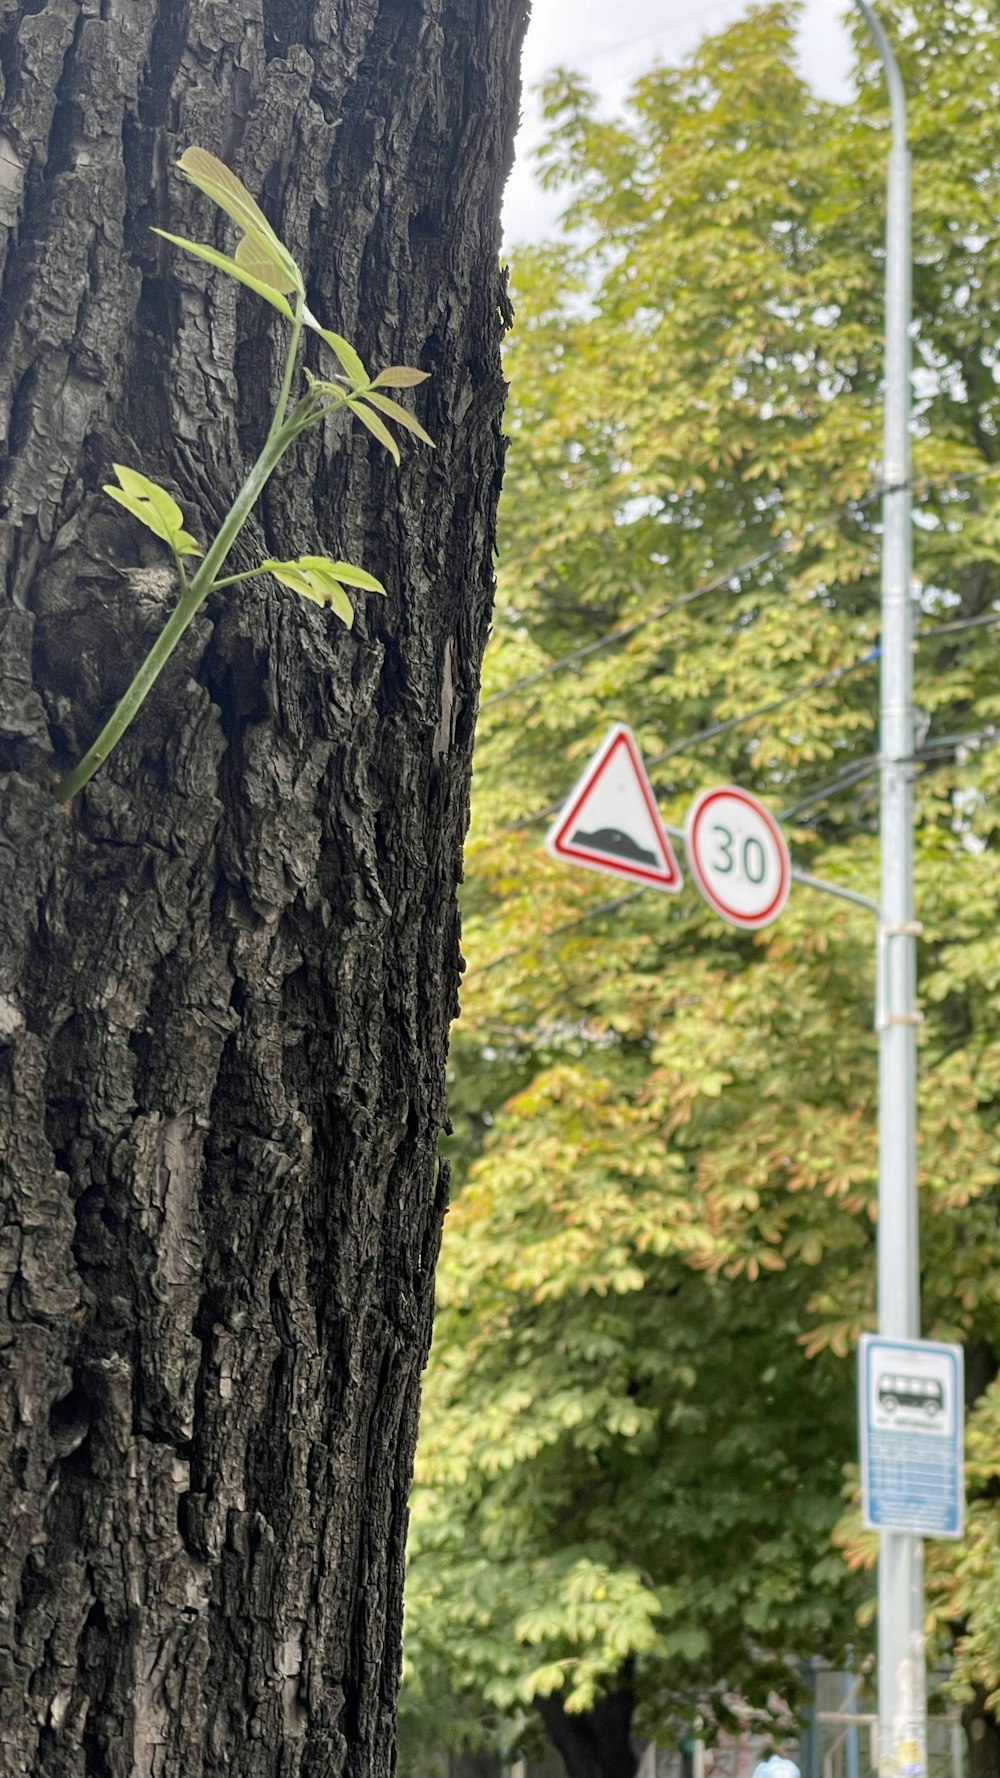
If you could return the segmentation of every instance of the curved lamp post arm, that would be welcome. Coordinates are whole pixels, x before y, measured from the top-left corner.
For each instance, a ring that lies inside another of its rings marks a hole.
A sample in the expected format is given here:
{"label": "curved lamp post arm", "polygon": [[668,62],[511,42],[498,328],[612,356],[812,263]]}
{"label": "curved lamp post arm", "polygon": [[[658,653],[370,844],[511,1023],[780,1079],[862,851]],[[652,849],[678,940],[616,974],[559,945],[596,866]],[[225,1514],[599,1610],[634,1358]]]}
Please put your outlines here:
{"label": "curved lamp post arm", "polygon": [[895,56],[889,39],[878,17],[866,0],[855,0],[855,4],[861,13],[881,59],[885,73],[891,110],[894,147],[906,147],[906,118],[904,89]]}

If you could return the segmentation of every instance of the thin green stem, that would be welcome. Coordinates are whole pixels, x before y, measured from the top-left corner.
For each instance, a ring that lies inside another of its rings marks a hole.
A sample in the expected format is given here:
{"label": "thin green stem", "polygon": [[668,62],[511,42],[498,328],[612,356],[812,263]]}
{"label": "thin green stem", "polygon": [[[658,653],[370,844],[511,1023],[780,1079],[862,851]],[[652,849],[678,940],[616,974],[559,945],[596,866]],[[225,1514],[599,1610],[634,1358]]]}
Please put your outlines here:
{"label": "thin green stem", "polygon": [[296,300],[295,312],[278,401],[269,434],[269,442],[284,424],[301,334],[304,324],[304,298],[300,293]]}
{"label": "thin green stem", "polygon": [[251,570],[242,572],[213,582],[210,591],[218,591],[259,576],[265,572],[261,567]]}
{"label": "thin green stem", "polygon": [[160,672],[196,613],[203,595],[194,596],[191,588],[180,599],[115,710],[95,741],[70,774],[56,784],[55,791],[59,802],[69,802],[94,774],[130,724]]}
{"label": "thin green stem", "polygon": [[[218,532],[189,584],[179,575],[181,590],[176,607],[100,734],[70,774],[56,783],[55,792],[60,802],[68,802],[86,785],[128,728],[167,660],[204,600],[215,585],[215,577],[274,468],[301,428],[273,424],[264,446],[235,499]],[[285,382],[291,385],[287,367]]]}
{"label": "thin green stem", "polygon": [[296,360],[304,322],[304,297],[298,297],[276,410],[263,449],[239,491],[216,536],[189,582],[182,557],[174,555],[179,587],[178,602],[146,658],[95,741],[73,770],[55,786],[58,799],[67,803],[86,785],[127,729],[169,657],[209,593],[261,575],[262,569],[247,570],[216,581],[216,575],[279,460],[300,432],[358,398],[352,389],[317,411],[287,413]]}

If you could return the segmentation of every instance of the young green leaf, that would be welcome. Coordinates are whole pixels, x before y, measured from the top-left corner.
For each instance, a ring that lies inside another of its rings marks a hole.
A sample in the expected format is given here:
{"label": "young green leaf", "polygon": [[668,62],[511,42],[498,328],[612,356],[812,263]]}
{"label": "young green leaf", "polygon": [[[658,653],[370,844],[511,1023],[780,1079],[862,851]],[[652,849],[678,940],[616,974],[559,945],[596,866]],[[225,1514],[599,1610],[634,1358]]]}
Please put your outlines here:
{"label": "young green leaf", "polygon": [[262,283],[282,293],[286,293],[295,287],[282,260],[268,242],[264,242],[259,236],[244,235],[238,242],[234,255],[234,261]]}
{"label": "young green leaf", "polygon": [[335,565],[317,557],[301,557],[286,562],[267,558],[260,566],[271,574],[282,584],[314,603],[334,610],[349,629],[353,626],[354,610],[349,598],[333,571]]}
{"label": "young green leaf", "polygon": [[370,391],[364,399],[408,429],[429,446],[434,449],[434,442],[413,415],[389,397]]}
{"label": "young green leaf", "polygon": [[290,320],[294,319],[293,312],[286,298],[277,288],[254,275],[242,265],[205,244],[195,242],[155,227],[152,231],[171,243],[180,247],[239,281],[270,303]]}
{"label": "young green leaf", "polygon": [[183,556],[188,555],[202,557],[205,552],[194,537],[184,529],[172,538],[173,547],[177,555]]}
{"label": "young green leaf", "polygon": [[212,199],[241,229],[269,236],[277,243],[278,239],[267,219],[243,184],[227,165],[204,148],[194,145],[185,150],[177,163],[180,170],[194,185]]}
{"label": "young green leaf", "polygon": [[143,523],[178,555],[202,555],[203,551],[196,541],[183,527],[183,513],[171,494],[148,478],[124,465],[113,464],[120,486],[105,485],[103,491]]}
{"label": "young green leaf", "polygon": [[388,429],[377,415],[359,399],[350,399],[347,404],[368,429],[391,454],[398,466],[400,463],[400,454],[396,443]]}
{"label": "young green leaf", "polygon": [[339,582],[386,596],[386,589],[381,581],[366,571],[342,561],[331,561],[325,557],[302,556],[298,560],[308,569],[330,574]]}
{"label": "young green leaf", "polygon": [[319,333],[336,357],[347,375],[353,388],[358,389],[367,387],[370,380],[362,360],[350,343],[340,335],[313,322],[314,330]]}
{"label": "young green leaf", "polygon": [[150,479],[127,466],[114,463],[113,467],[124,492],[135,499],[148,502],[164,527],[160,534],[165,538],[180,529],[183,523],[183,515],[180,506],[168,492]]}
{"label": "young green leaf", "polygon": [[231,169],[209,152],[193,145],[184,152],[177,164],[183,175],[215,202],[248,237],[255,238],[261,251],[270,250],[269,257],[288,279],[279,288],[304,292],[302,275],[294,260],[271,226],[255,201]]}
{"label": "young green leaf", "polygon": [[429,379],[430,373],[407,366],[390,366],[379,373],[373,380],[372,387],[406,388],[416,386]]}

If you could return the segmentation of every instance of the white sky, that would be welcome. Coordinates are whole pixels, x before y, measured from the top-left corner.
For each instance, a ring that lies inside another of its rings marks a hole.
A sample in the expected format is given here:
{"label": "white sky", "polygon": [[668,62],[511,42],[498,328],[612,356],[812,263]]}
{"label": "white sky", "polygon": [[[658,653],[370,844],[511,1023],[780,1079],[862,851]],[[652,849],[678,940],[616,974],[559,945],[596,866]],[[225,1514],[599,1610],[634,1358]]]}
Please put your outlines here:
{"label": "white sky", "polygon": [[[504,232],[506,242],[538,240],[551,232],[565,198],[559,193],[542,193],[533,180],[530,156],[544,134],[535,86],[551,67],[563,64],[585,74],[599,90],[605,111],[615,112],[633,81],[656,60],[679,62],[704,35],[721,30],[748,10],[747,0],[599,0],[534,0],[523,55],[522,125],[517,139],[515,164],[505,193]],[[828,98],[844,98],[848,91],[849,46],[843,22],[848,0],[804,0],[799,43],[802,70],[819,93]]]}

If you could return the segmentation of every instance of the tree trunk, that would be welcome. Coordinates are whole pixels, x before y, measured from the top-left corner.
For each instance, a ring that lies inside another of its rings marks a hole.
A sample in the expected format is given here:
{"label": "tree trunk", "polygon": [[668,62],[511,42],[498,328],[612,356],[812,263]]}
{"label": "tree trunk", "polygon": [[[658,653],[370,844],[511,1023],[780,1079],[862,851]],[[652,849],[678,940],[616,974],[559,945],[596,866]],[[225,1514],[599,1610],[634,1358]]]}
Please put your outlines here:
{"label": "tree trunk", "polygon": [[[502,465],[498,206],[516,120],[520,0],[0,0],[0,218],[3,222],[0,401],[8,435],[0,476],[0,1282],[0,1775],[39,1778],[259,1778],[388,1772],[398,1671],[405,1508],[446,1180],[436,1165],[446,1047],[460,968],[456,906],[480,660],[490,616],[495,508]],[[434,373],[413,401],[439,448],[405,450],[401,471],[358,426],[311,433],[269,490],[231,565],[325,548],[381,575],[389,600],[361,595],[354,632],[280,588],[217,595],[188,635],[127,738],[68,814],[50,788],[91,740],[149,644],[169,589],[158,545],[98,492],[116,460],[170,483],[196,532],[211,529],[263,440],[279,381],[283,326],[258,299],[157,239],[150,225],[206,239],[211,207],[171,170],[191,142],[233,164],[308,270],[309,305],[376,366],[409,361]]]}
{"label": "tree trunk", "polygon": [[985,1691],[978,1687],[975,1699],[963,1708],[962,1721],[966,1734],[969,1778],[1000,1778],[1000,1726],[995,1715],[985,1708]]}
{"label": "tree trunk", "polygon": [[634,1699],[630,1688],[626,1686],[600,1698],[589,1712],[573,1714],[566,1712],[559,1695],[537,1698],[536,1702],[546,1733],[563,1760],[569,1778],[634,1778],[638,1763],[631,1739],[631,1724],[634,1707]]}

